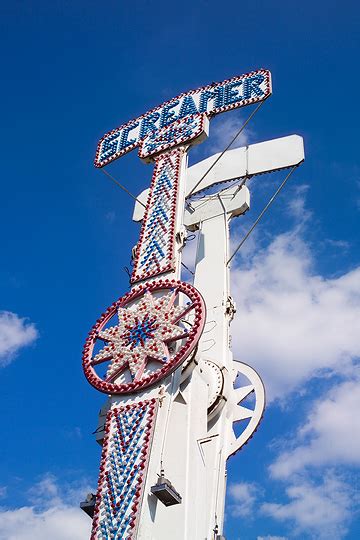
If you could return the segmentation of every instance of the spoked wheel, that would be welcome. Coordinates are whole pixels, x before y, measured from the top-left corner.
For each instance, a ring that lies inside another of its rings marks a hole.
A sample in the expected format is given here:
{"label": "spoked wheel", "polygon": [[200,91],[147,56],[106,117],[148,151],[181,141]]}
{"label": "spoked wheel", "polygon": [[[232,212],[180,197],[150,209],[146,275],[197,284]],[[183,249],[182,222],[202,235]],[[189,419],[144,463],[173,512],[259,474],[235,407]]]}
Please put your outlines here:
{"label": "spoked wheel", "polygon": [[[252,436],[256,430],[262,418],[265,406],[265,390],[261,378],[255,370],[243,362],[234,361],[235,379],[240,379],[240,385],[233,390],[232,397],[232,410],[233,414],[232,418],[233,422],[229,442],[228,455],[230,456],[236,453]],[[247,399],[246,406],[243,402]]]}
{"label": "spoked wheel", "polygon": [[180,281],[158,280],[138,286],[112,304],[96,323],[90,332],[85,344],[83,354],[83,368],[88,381],[100,391],[112,394],[126,394],[139,391],[155,384],[170,374],[189,356],[196,346],[202,332],[205,320],[205,306],[200,293],[191,285]]}

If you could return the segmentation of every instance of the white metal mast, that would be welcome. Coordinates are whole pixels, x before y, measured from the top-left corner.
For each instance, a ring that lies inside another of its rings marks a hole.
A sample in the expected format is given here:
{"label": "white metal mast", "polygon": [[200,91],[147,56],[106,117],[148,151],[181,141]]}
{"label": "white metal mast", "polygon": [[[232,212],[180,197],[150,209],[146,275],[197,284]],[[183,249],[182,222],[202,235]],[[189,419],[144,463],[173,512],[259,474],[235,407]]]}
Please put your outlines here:
{"label": "white metal mast", "polygon": [[[107,309],[92,329],[85,345],[83,359],[85,375],[94,387],[110,396],[101,414],[97,439],[103,446],[91,539],[197,540],[222,538],[226,481],[226,462],[251,436],[260,421],[264,406],[264,390],[259,376],[247,365],[233,361],[229,340],[229,326],[236,310],[229,290],[229,220],[249,209],[250,198],[247,187],[233,187],[211,196],[205,196],[184,208],[187,195],[231,179],[251,176],[297,164],[303,160],[302,139],[294,136],[227,152],[221,159],[216,156],[187,169],[187,153],[189,148],[207,136],[209,117],[220,112],[264,100],[271,93],[270,72],[262,70],[183,94],[109,133],[100,141],[95,164],[101,167],[137,146],[142,159],[156,162],[150,190],[146,195],[145,213],[140,203],[135,206],[134,219],[143,223],[136,250],[131,290]],[[199,230],[194,286],[180,281],[181,253],[188,231]],[[233,429],[233,422],[248,421],[242,433],[236,438]],[[256,397],[253,408],[241,406],[241,402],[253,391]],[[244,375],[249,383],[233,389],[238,372]]]}

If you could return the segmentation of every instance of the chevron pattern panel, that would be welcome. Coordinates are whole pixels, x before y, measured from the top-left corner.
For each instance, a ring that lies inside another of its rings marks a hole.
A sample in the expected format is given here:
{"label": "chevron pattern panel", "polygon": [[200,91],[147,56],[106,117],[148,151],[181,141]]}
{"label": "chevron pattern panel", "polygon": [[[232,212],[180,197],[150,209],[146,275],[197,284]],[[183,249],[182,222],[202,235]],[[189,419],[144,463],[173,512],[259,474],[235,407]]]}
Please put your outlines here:
{"label": "chevron pattern panel", "polygon": [[99,481],[92,529],[91,540],[118,540],[122,539],[131,540],[135,538],[145,481],[157,410],[157,399],[150,400],[110,409],[107,416],[105,428],[105,436],[101,460]]}
{"label": "chevron pattern panel", "polygon": [[131,278],[131,283],[147,279],[169,271],[175,271],[175,262],[174,258],[175,252],[175,225],[178,196],[178,185],[182,156],[184,151],[181,147],[161,155],[157,158],[151,184],[140,236],[136,251],[133,270]]}

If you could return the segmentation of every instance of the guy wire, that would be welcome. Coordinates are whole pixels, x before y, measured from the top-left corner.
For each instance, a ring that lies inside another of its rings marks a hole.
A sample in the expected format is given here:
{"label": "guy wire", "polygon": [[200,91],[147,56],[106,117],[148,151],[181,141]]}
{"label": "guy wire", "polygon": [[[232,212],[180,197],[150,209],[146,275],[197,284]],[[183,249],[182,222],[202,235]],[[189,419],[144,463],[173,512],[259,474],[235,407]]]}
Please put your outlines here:
{"label": "guy wire", "polygon": [[140,204],[145,208],[146,208],[146,205],[144,204],[135,196],[124,186],[109,173],[105,170],[106,169],[100,168],[101,172],[102,172],[129,195],[136,201]]}
{"label": "guy wire", "polygon": [[192,189],[188,195],[187,198],[191,197],[192,194],[202,181],[221,158],[225,153],[231,146],[239,136],[253,117],[261,107],[264,104],[265,100],[260,102],[258,106],[254,109],[247,119],[226,147],[211,165]]}
{"label": "guy wire", "polygon": [[270,199],[257,218],[252,226],[249,230],[245,235],[229,259],[226,264],[228,265],[253,231],[263,216],[271,205],[286,183],[294,171],[299,165],[294,165],[284,180]]}
{"label": "guy wire", "polygon": [[[267,100],[264,100],[255,108],[244,123],[239,130],[218,157],[211,165],[192,189],[186,198],[192,197],[191,196],[194,191],[225,153],[231,146],[239,136],[253,117],[264,103]],[[109,173],[103,168],[99,169],[110,179],[136,201],[140,204],[146,209],[146,205],[144,204],[123,185]],[[186,204],[191,207],[190,203]]]}

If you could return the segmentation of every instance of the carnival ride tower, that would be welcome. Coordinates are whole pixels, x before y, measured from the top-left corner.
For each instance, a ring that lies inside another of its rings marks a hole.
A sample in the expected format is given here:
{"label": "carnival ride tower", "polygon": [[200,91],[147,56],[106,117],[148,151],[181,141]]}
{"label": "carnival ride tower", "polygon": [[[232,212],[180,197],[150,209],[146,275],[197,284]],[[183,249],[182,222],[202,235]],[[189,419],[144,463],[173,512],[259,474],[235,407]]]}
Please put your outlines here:
{"label": "carnival ride tower", "polygon": [[[97,389],[109,396],[101,412],[97,440],[103,446],[97,495],[81,505],[93,518],[91,539],[196,540],[221,540],[223,530],[227,459],[244,445],[255,431],[263,413],[265,402],[264,389],[259,375],[249,366],[233,359],[230,344],[230,324],[236,312],[229,288],[229,221],[250,209],[250,195],[244,181],[253,175],[298,165],[304,159],[301,137],[293,136],[233,150],[212,157],[191,167],[187,163],[189,148],[207,138],[210,118],[216,114],[253,103],[262,103],[271,93],[270,72],[261,70],[185,93],[142,116],[106,134],[99,143],[95,163],[96,167],[102,167],[138,146],[140,159],[155,164],[150,187],[136,199],[133,220],[141,222],[140,238],[135,249],[130,290],[108,308],[92,328],[84,346],[83,365],[87,380]],[[181,257],[188,235],[197,231],[196,265],[193,284],[181,280]],[[206,189],[231,180],[231,185],[208,195]],[[243,406],[242,401],[253,394],[252,405]]]}

